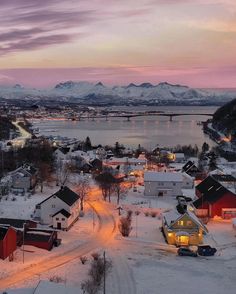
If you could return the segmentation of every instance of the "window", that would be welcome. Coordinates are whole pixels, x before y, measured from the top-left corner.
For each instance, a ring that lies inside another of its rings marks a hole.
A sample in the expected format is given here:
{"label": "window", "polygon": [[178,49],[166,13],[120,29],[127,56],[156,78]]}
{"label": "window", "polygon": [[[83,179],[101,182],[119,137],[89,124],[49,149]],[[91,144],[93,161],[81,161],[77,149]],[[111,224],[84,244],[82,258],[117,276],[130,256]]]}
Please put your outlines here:
{"label": "window", "polygon": [[190,221],[187,221],[187,226],[191,226],[192,225],[192,221],[188,220]]}
{"label": "window", "polygon": [[57,222],[59,219],[60,218],[56,218]]}
{"label": "window", "polygon": [[176,186],[176,183],[173,183],[173,186]]}
{"label": "window", "polygon": [[65,218],[62,218],[62,221],[65,221]]}
{"label": "window", "polygon": [[178,225],[181,226],[185,225],[184,224],[184,221],[178,221]]}

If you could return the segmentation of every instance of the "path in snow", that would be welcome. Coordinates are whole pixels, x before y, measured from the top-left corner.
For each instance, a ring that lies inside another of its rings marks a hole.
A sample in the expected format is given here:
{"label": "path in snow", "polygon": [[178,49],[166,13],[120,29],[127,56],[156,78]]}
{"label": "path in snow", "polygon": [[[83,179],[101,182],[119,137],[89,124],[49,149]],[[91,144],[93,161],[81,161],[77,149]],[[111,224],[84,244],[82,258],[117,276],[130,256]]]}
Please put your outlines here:
{"label": "path in snow", "polygon": [[10,287],[25,280],[29,279],[36,275],[40,275],[40,274],[48,271],[70,262],[99,248],[104,247],[106,243],[112,239],[115,229],[115,223],[114,218],[107,208],[105,204],[101,201],[97,201],[89,204],[93,207],[98,216],[100,224],[98,231],[90,240],[74,249],[63,252],[61,255],[53,257],[46,262],[44,261],[33,265],[26,268],[22,271],[0,280],[0,289],[5,289]]}

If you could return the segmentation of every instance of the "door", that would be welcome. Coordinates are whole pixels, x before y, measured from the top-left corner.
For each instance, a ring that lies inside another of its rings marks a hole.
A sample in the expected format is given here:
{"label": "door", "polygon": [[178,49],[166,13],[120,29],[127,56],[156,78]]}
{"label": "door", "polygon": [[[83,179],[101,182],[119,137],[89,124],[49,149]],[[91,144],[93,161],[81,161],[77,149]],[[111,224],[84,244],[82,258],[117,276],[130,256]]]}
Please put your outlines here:
{"label": "door", "polygon": [[61,229],[61,223],[59,221],[57,224],[57,229]]}

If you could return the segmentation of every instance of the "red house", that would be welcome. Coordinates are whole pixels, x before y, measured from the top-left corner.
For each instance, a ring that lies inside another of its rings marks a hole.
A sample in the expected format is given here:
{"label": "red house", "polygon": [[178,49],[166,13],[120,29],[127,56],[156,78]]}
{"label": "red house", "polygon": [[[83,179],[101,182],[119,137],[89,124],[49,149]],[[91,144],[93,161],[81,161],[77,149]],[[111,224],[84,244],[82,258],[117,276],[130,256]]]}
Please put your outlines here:
{"label": "red house", "polygon": [[211,176],[209,176],[199,184],[196,188],[196,194],[199,198],[195,201],[193,203],[196,209],[196,213],[198,217],[208,217],[212,218],[216,216],[223,217],[221,218],[227,219],[231,218],[236,217],[236,194],[231,191],[224,186]]}
{"label": "red house", "polygon": [[11,259],[15,250],[16,250],[17,246],[17,234],[15,230],[13,228],[9,227],[0,227],[0,258],[4,260],[4,258],[5,260],[8,256],[10,260]]}

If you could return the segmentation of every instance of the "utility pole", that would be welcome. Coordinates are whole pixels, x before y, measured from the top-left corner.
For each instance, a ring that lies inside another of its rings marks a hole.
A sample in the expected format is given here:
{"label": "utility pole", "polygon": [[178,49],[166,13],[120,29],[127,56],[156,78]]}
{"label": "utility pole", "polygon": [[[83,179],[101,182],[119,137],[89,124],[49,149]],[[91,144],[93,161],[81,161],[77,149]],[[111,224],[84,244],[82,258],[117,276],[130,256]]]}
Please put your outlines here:
{"label": "utility pole", "polygon": [[23,265],[24,263],[24,250],[25,236],[25,223],[23,223]]}
{"label": "utility pole", "polygon": [[95,228],[95,219],[94,210],[92,208],[93,218],[93,232]]}
{"label": "utility pole", "polygon": [[103,283],[104,281],[103,290],[103,294],[106,294],[106,259],[105,250],[103,254],[104,262],[104,280]]}

